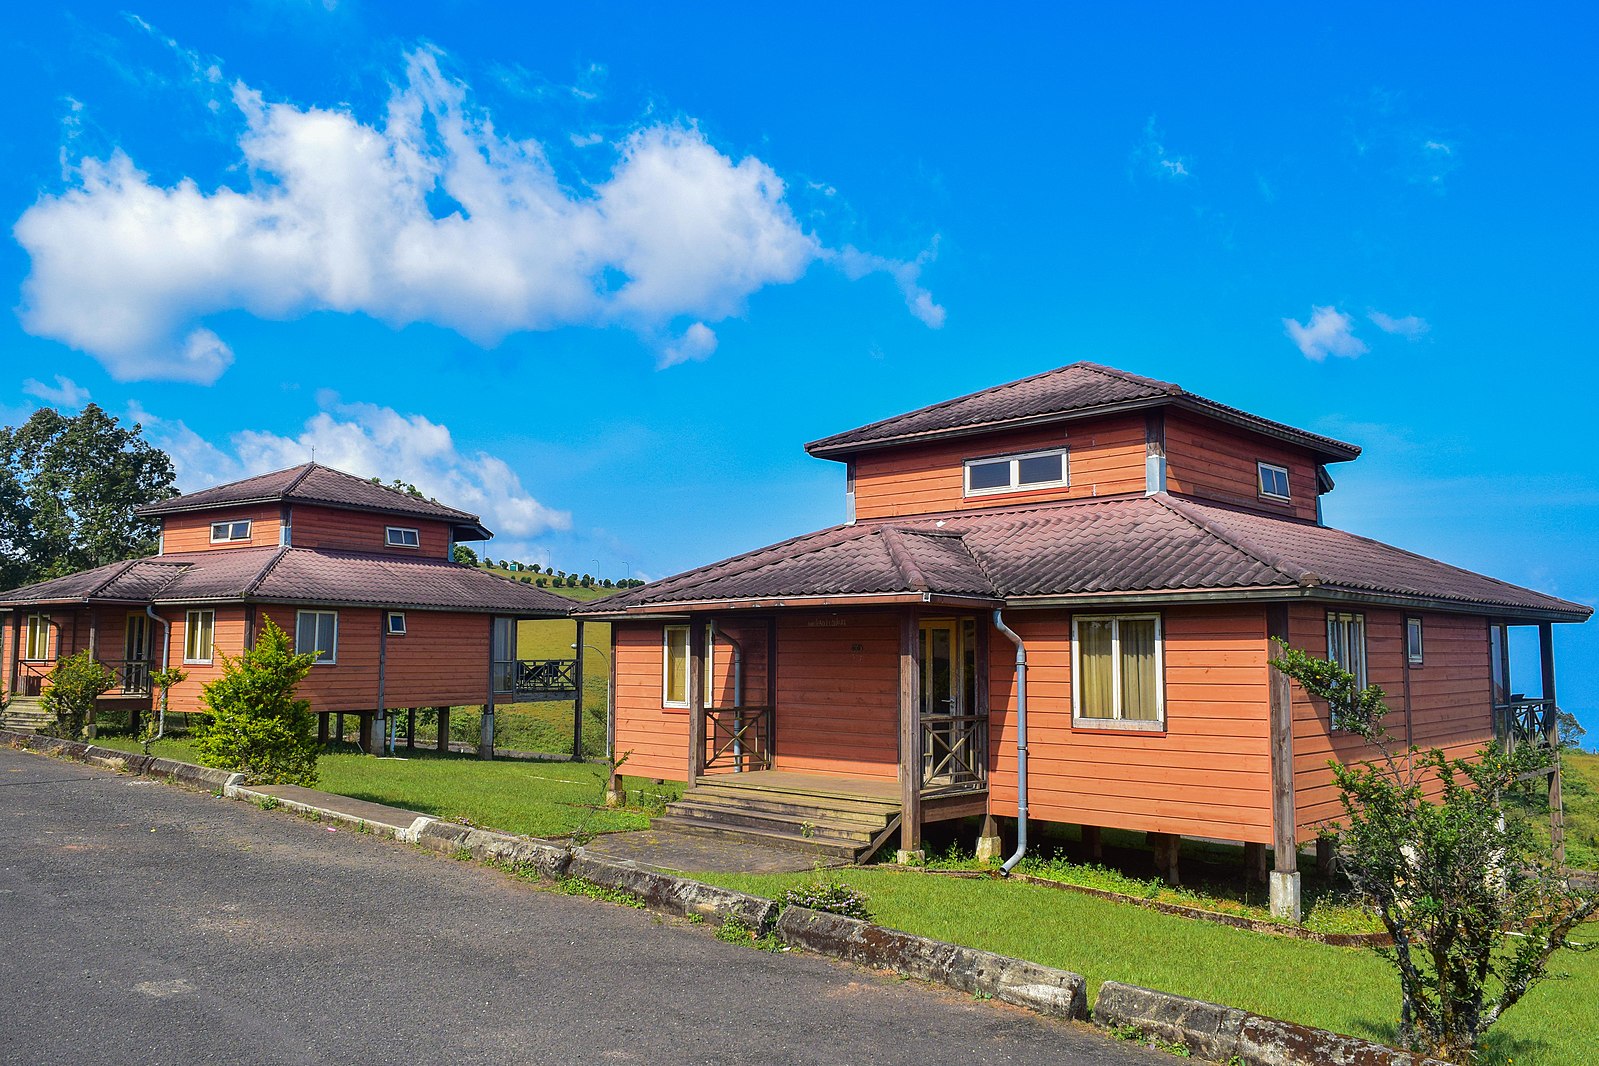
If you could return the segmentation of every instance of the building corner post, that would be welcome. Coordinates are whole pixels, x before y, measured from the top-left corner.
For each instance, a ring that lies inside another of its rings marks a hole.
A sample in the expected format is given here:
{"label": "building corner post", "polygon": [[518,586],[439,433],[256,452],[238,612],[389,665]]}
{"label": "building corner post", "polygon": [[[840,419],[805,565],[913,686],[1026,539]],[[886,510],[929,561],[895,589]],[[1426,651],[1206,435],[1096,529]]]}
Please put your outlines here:
{"label": "building corner post", "polygon": [[1557,869],[1564,869],[1566,860],[1558,714],[1552,623],[1544,622],[1539,625],[1539,632],[1542,700],[1544,705],[1544,739],[1549,748],[1552,760],[1552,768],[1548,778],[1548,799],[1553,857]]}
{"label": "building corner post", "polygon": [[1288,676],[1268,663],[1275,656],[1275,640],[1289,641],[1289,607],[1285,604],[1272,604],[1266,609],[1269,701],[1268,699],[1274,864],[1269,876],[1270,906],[1272,916],[1298,922],[1302,919],[1301,879],[1297,867],[1298,854],[1292,747],[1292,695]]}
{"label": "building corner post", "polygon": [[900,843],[896,858],[899,863],[920,862],[924,857],[921,841],[921,787],[922,765],[920,624],[917,612],[907,609],[901,617],[899,682],[900,752],[901,814]]}

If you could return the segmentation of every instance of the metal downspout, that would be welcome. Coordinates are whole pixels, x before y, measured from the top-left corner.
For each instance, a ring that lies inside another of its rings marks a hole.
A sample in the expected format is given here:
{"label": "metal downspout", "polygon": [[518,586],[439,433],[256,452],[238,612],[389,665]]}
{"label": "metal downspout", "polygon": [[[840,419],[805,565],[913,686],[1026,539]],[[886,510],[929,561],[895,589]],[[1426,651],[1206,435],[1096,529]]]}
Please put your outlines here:
{"label": "metal downspout", "polygon": [[1001,610],[997,609],[993,612],[993,625],[1016,646],[1015,666],[1017,685],[1017,740],[1018,838],[1017,849],[1001,866],[1001,876],[1007,876],[1024,855],[1027,849],[1028,794],[1027,771],[1027,729],[1026,706],[1027,687],[1026,683],[1027,669],[1026,649],[1020,637],[1004,623]]}
{"label": "metal downspout", "polygon": [[[162,650],[162,673],[166,672],[169,665],[170,643],[170,624],[155,612],[152,605],[146,605],[146,615],[162,626],[163,631]],[[152,740],[160,740],[164,734],[164,717],[167,701],[167,691],[164,687],[158,714],[158,730]]]}

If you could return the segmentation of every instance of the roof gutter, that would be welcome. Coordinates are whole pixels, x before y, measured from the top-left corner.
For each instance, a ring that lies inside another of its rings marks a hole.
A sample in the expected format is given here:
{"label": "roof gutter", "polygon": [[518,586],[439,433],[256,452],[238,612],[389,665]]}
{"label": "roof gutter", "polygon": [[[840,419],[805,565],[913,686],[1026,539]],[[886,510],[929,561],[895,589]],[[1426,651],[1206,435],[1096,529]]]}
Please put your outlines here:
{"label": "roof gutter", "polygon": [[692,611],[791,608],[890,606],[910,604],[944,606],[990,610],[1004,605],[998,597],[918,592],[899,593],[845,594],[684,601],[677,601],[620,607],[612,611],[572,612],[591,619],[621,619],[685,614]]}
{"label": "roof gutter", "polygon": [[1125,605],[1199,604],[1223,602],[1272,602],[1295,601],[1366,604],[1519,620],[1529,623],[1541,621],[1579,623],[1592,616],[1591,609],[1576,604],[1571,610],[1545,609],[1404,595],[1318,585],[1313,587],[1271,586],[1206,590],[1166,590],[1007,597],[1006,609],[1029,610],[1066,607]]}
{"label": "roof gutter", "polygon": [[1026,709],[1027,685],[1027,661],[1025,645],[1020,637],[1004,623],[1001,609],[995,609],[992,617],[994,626],[1016,646],[1015,671],[1017,690],[1017,747],[1018,839],[1016,851],[1002,864],[1000,872],[1006,877],[1027,851],[1028,792],[1027,775],[1028,743]]}

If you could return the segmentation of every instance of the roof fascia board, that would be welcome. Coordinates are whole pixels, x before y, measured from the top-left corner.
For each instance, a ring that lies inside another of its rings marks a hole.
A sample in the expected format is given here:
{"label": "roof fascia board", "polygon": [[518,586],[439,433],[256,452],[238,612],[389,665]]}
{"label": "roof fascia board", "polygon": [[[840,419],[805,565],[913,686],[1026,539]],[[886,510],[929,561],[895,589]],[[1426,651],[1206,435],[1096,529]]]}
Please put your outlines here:
{"label": "roof fascia board", "polygon": [[1088,606],[1137,606],[1190,603],[1303,601],[1392,607],[1489,617],[1504,620],[1567,622],[1584,622],[1591,613],[1569,612],[1380,593],[1361,590],[1317,586],[1313,588],[1283,587],[1265,587],[1207,590],[1173,590],[1115,593],[1095,593],[1007,598],[1005,608],[1020,610]]}
{"label": "roof fascia board", "polygon": [[[682,614],[711,610],[775,609],[790,608],[925,605],[990,609],[1004,605],[1002,600],[990,597],[929,593],[901,593],[897,594],[850,594],[741,598],[717,600],[680,601],[624,607],[615,612],[607,612],[603,617],[620,618]],[[597,613],[584,618],[599,617]]]}

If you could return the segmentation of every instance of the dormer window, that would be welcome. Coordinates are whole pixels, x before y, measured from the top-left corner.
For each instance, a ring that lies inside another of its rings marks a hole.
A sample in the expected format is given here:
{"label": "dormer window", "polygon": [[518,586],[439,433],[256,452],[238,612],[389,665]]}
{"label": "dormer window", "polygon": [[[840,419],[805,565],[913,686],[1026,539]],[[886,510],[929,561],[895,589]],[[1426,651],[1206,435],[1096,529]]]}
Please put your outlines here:
{"label": "dormer window", "polygon": [[411,548],[416,548],[420,547],[419,532],[416,528],[393,527],[386,527],[386,542],[388,546]]}
{"label": "dormer window", "polygon": [[965,493],[968,497],[1064,486],[1068,484],[1067,450],[1063,448],[1049,450],[967,460],[964,467]]}
{"label": "dormer window", "polygon": [[248,520],[217,522],[212,524],[210,537],[211,543],[224,543],[249,541],[251,537],[252,521]]}
{"label": "dormer window", "polygon": [[1262,462],[1257,462],[1259,495],[1266,499],[1285,502],[1290,500],[1289,471],[1283,466]]}

